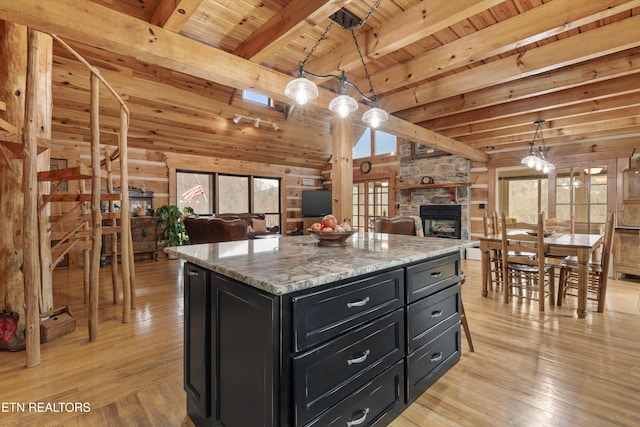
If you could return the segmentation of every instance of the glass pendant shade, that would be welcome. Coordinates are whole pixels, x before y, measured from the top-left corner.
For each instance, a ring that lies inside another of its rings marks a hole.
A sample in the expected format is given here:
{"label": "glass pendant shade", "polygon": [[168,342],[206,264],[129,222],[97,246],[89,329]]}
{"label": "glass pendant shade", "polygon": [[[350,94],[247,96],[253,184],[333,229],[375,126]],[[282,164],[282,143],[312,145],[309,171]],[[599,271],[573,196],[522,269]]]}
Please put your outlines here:
{"label": "glass pendant shade", "polygon": [[307,103],[307,101],[317,98],[319,95],[318,87],[311,81],[303,77],[300,77],[289,82],[285,88],[285,95],[289,98],[295,100],[298,105],[303,105]]}
{"label": "glass pendant shade", "polygon": [[352,112],[356,111],[358,108],[358,104],[355,99],[345,94],[343,94],[338,96],[331,101],[329,105],[329,110],[333,112],[338,113],[340,117],[345,118]]}
{"label": "glass pendant shade", "polygon": [[363,114],[362,120],[367,124],[373,128],[378,127],[380,123],[388,120],[388,114],[383,110],[379,108],[375,107],[370,109]]}
{"label": "glass pendant shade", "polygon": [[530,168],[536,167],[535,166],[537,158],[533,153],[530,153],[529,155],[522,159],[521,164],[525,165]]}

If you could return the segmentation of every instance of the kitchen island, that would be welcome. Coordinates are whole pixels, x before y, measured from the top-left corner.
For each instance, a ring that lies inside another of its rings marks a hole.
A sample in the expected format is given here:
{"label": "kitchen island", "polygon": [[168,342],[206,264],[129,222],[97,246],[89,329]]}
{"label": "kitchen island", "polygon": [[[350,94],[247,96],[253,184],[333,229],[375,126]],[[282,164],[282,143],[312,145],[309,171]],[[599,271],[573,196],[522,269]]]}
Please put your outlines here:
{"label": "kitchen island", "polygon": [[319,247],[314,236],[285,237],[166,248],[165,252],[184,259],[185,328],[184,385],[187,396],[187,412],[196,425],[255,426],[386,425],[460,359],[460,251],[477,243],[468,241],[359,232],[354,235],[346,247]]}

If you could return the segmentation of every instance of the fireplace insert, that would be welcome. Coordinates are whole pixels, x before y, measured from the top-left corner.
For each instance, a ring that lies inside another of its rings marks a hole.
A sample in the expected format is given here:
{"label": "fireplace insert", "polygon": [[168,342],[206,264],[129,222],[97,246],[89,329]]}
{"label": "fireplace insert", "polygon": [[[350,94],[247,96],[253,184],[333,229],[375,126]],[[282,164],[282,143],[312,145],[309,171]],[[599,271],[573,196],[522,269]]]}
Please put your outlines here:
{"label": "fireplace insert", "polygon": [[420,205],[420,216],[423,222],[423,228],[426,236],[446,238],[461,239],[461,205]]}

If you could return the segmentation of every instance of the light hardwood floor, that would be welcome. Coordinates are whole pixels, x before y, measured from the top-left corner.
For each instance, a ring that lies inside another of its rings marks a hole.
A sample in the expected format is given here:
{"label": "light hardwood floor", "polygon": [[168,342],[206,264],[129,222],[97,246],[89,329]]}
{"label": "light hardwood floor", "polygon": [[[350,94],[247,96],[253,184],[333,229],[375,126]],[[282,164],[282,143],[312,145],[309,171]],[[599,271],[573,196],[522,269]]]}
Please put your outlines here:
{"label": "light hardwood floor", "polygon": [[[610,281],[605,314],[590,312],[586,319],[576,319],[576,299],[569,296],[562,308],[551,307],[543,314],[538,313],[536,302],[506,305],[501,302],[499,291],[492,291],[486,299],[480,295],[480,266],[478,261],[463,261],[463,268],[469,276],[463,288],[463,298],[476,351],[470,354],[464,335],[462,342],[463,353],[460,362],[397,418],[391,426],[640,426],[640,281]],[[192,426],[185,409],[185,394],[182,388],[182,350],[183,334],[181,261],[163,259],[159,262],[137,262],[137,306],[128,325],[120,322],[121,306],[110,304],[110,268],[102,268],[101,276],[100,336],[98,342],[88,343],[86,307],[82,302],[81,271],[55,271],[56,306],[69,304],[77,318],[77,331],[42,346],[42,363],[38,367],[26,369],[24,353],[0,353],[0,426]],[[61,402],[76,404],[86,402],[91,412],[67,412]],[[28,405],[38,403],[45,406],[30,410]],[[26,413],[19,410],[18,404],[25,404]]]}

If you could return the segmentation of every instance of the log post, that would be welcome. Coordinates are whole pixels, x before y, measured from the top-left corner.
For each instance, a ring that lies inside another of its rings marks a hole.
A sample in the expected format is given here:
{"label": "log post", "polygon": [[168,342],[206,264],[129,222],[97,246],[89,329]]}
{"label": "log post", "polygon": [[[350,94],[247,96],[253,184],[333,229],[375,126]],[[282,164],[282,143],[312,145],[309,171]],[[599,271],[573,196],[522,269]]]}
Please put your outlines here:
{"label": "log post", "polygon": [[[37,117],[38,141],[50,140],[53,102],[52,97],[52,58],[53,40],[50,35],[38,32],[39,44],[38,92],[39,96]],[[41,312],[53,311],[53,266],[51,252],[51,243],[49,227],[49,217],[51,213],[51,206],[48,204],[39,210],[38,221],[39,226],[41,286]],[[37,171],[50,170],[50,149],[46,149],[37,156]],[[51,184],[48,180],[39,183],[39,194],[49,194],[51,190]],[[42,197],[39,197],[39,203],[42,203]]]}
{"label": "log post", "polygon": [[100,140],[99,117],[99,88],[100,82],[97,76],[93,72],[91,75],[91,104],[90,109],[91,141],[91,156],[92,178],[91,201],[92,223],[92,248],[90,264],[89,311],[89,341],[96,341],[98,338],[98,314],[100,270],[100,262],[102,242],[102,216],[100,210],[100,196],[101,192],[100,171]]}
{"label": "log post", "polygon": [[130,208],[128,186],[128,155],[127,144],[128,114],[122,106],[121,108],[120,120],[121,128],[121,134],[119,140],[120,182],[121,194],[122,199],[121,204],[121,258],[123,275],[123,322],[128,323],[130,319],[130,314],[133,300],[132,295],[132,280],[133,256],[131,248]]}
{"label": "log post", "polygon": [[38,206],[37,171],[37,141],[38,133],[36,120],[38,105],[37,78],[39,54],[39,42],[37,30],[28,29],[28,58],[26,90],[24,141],[24,161],[23,182],[24,204],[24,257],[23,266],[25,297],[25,336],[27,356],[27,368],[39,365],[41,360],[40,353],[39,319],[40,271],[38,240],[36,235],[38,228],[37,216]]}
{"label": "log post", "polygon": [[333,116],[332,122],[332,211],[339,224],[345,221],[352,223],[353,203],[353,162],[352,158],[353,150],[352,123],[350,118],[342,118],[338,116]]}
{"label": "log post", "polygon": [[[3,212],[5,220],[0,228],[0,286],[0,308],[19,313],[19,322],[17,334],[20,339],[24,339],[25,320],[24,301],[24,278],[22,270],[23,260],[23,220],[24,202],[22,181],[23,177],[23,162],[4,147],[0,146],[0,208],[0,212]],[[5,102],[7,111],[0,111],[0,117],[21,132],[24,126],[25,102],[27,67],[27,27],[0,20],[0,100]]]}
{"label": "log post", "polygon": [[[119,301],[118,288],[119,279],[118,270],[118,233],[114,232],[110,234],[111,244],[111,265],[112,279],[113,301],[115,305]],[[107,174],[107,193],[111,194],[114,193],[113,178],[113,174],[110,149],[106,148],[105,151],[105,167]],[[115,211],[115,201],[109,201],[109,212],[113,214]],[[117,218],[115,217],[110,221],[112,229],[116,229],[118,225]]]}

